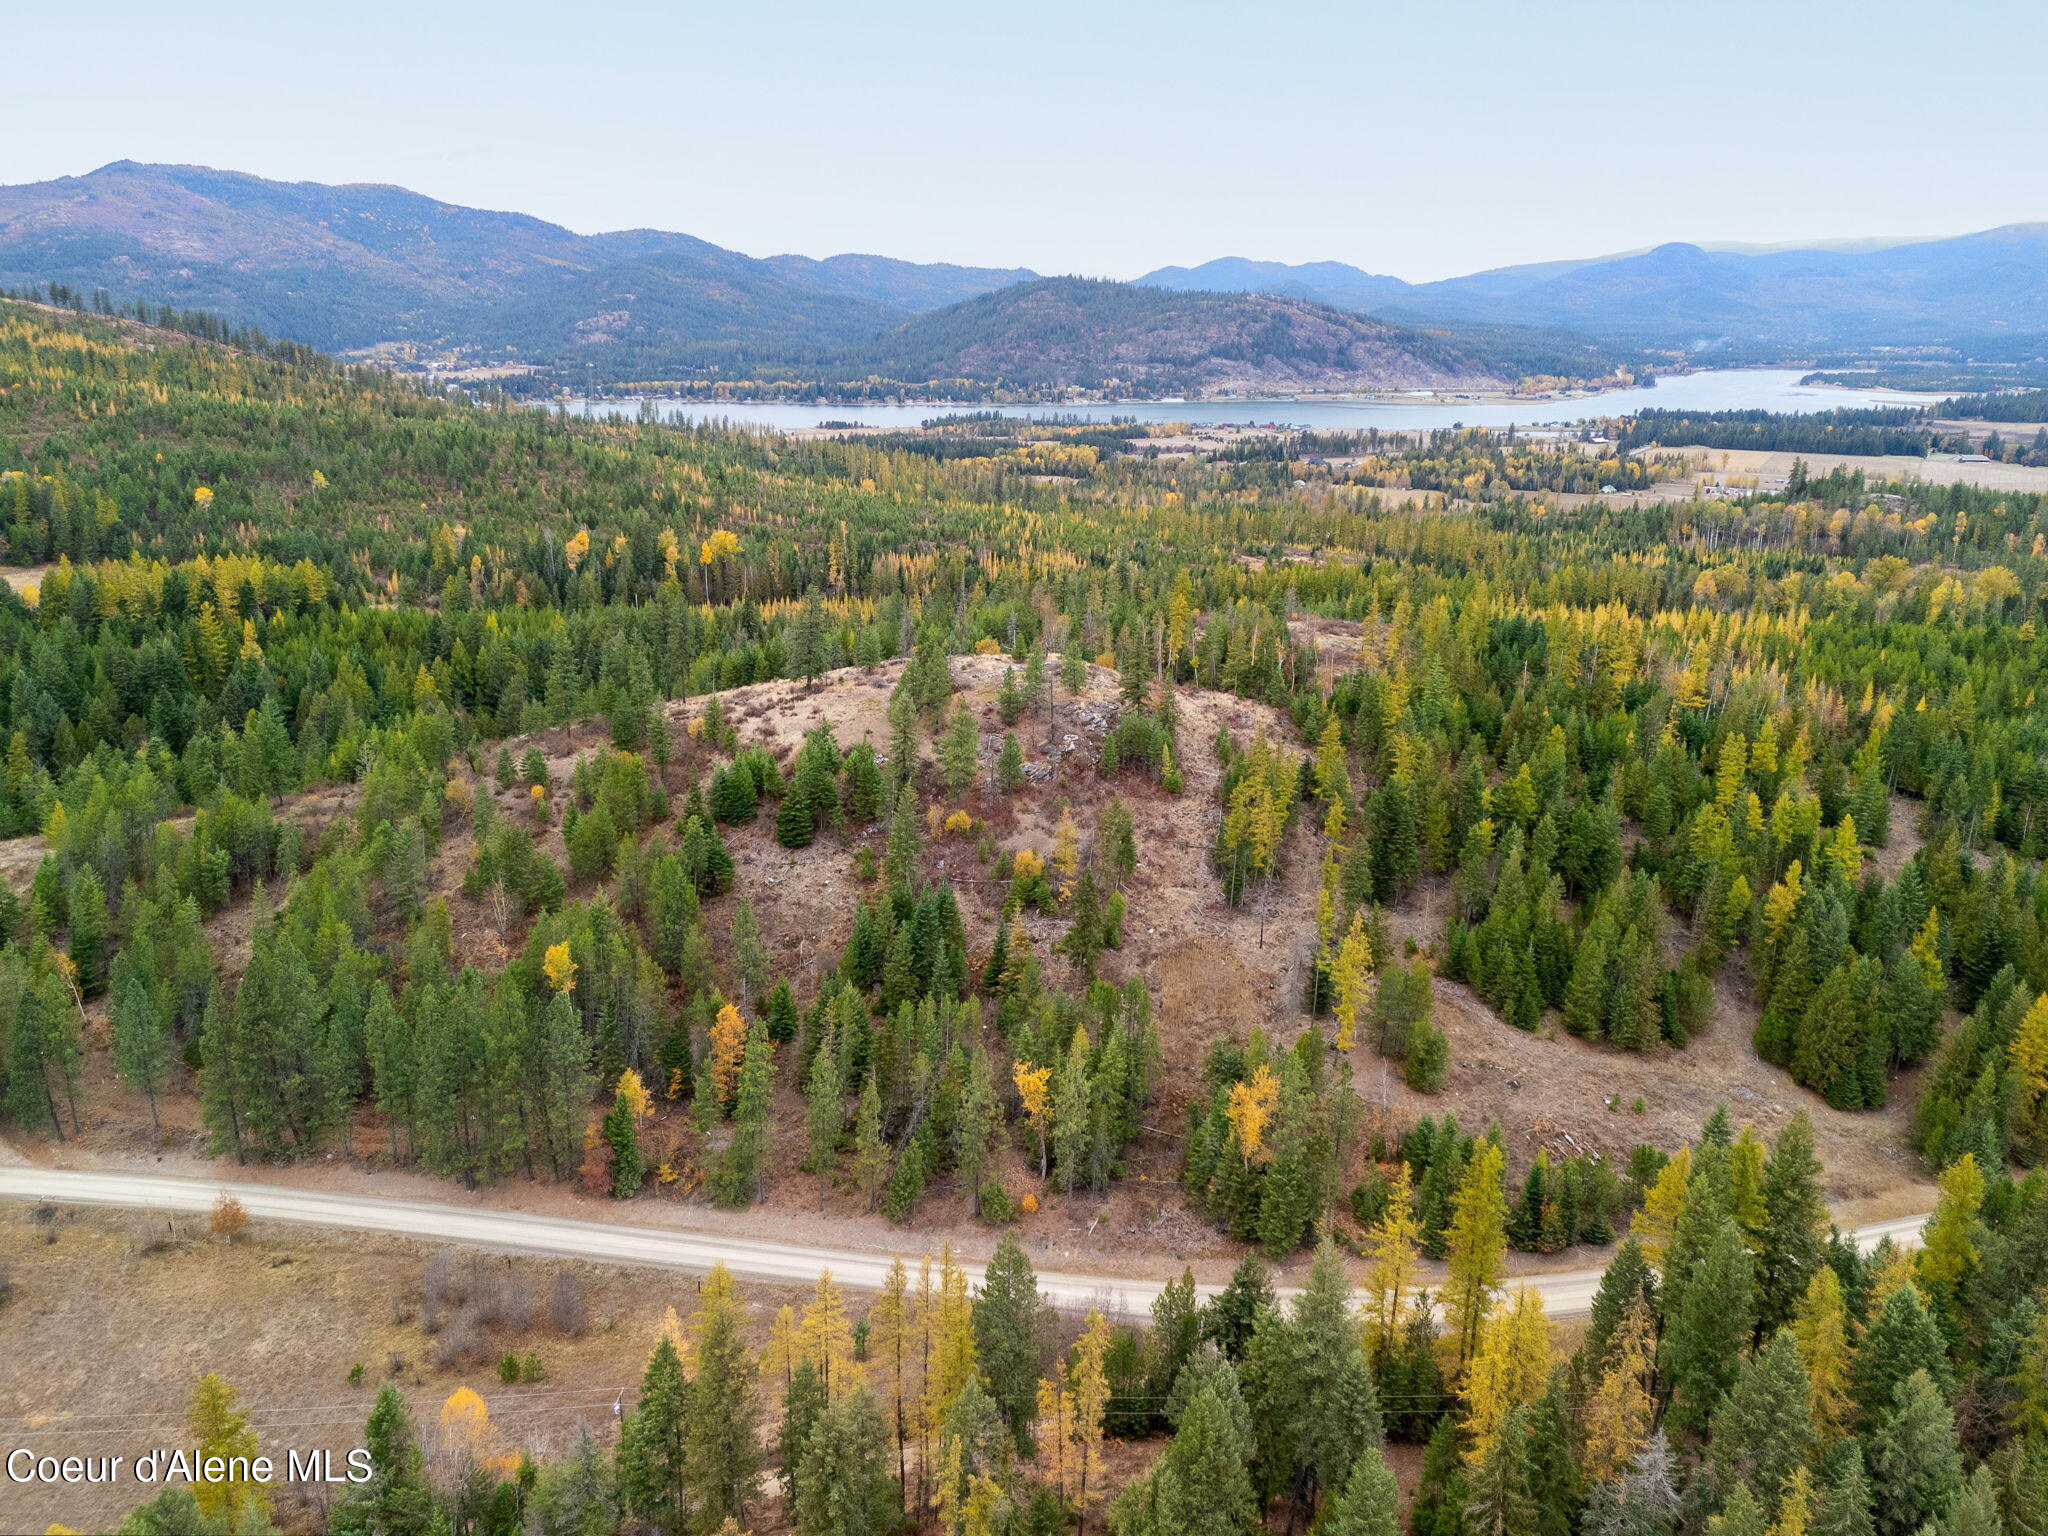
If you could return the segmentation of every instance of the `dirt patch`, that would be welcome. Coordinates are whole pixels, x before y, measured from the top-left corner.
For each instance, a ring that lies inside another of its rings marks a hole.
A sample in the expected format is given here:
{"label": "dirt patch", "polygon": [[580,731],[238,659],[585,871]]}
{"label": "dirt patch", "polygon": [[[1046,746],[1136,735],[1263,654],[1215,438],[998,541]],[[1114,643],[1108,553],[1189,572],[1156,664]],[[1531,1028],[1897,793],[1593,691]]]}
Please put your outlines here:
{"label": "dirt patch", "polygon": [[[216,1370],[236,1388],[267,1454],[319,1448],[341,1455],[354,1446],[380,1383],[389,1379],[405,1393],[429,1447],[440,1405],[465,1385],[486,1398],[502,1452],[558,1456],[570,1451],[586,1428],[609,1444],[621,1393],[629,1406],[666,1308],[690,1315],[696,1282],[669,1272],[499,1256],[485,1259],[491,1274],[535,1299],[535,1327],[487,1330],[489,1362],[456,1367],[435,1364],[439,1334],[427,1333],[418,1299],[421,1276],[435,1249],[400,1239],[258,1227],[235,1245],[206,1240],[202,1220],[103,1212],[0,1209],[0,1261],[16,1287],[4,1311],[10,1347],[0,1354],[0,1418],[14,1427],[8,1442],[44,1453],[111,1455],[186,1444],[184,1417],[198,1376]],[[0,1530],[39,1530],[54,1520],[82,1530],[107,1530],[156,1491],[128,1482],[108,1489],[0,1487]],[[558,1273],[568,1274],[590,1313],[587,1330],[575,1337],[549,1326],[546,1301]],[[785,1287],[745,1286],[749,1330],[759,1346],[779,1305],[803,1299]],[[507,1352],[538,1357],[545,1379],[504,1385],[495,1364]],[[288,1513],[300,1492],[280,1489],[280,1514]],[[105,1369],[111,1348],[121,1351],[123,1369]],[[329,1495],[317,1488],[303,1491],[317,1503]]]}
{"label": "dirt patch", "polygon": [[[1034,1256],[1156,1272],[1162,1262],[1192,1263],[1204,1279],[1228,1270],[1236,1250],[1187,1207],[1176,1186],[1186,1109],[1211,1046],[1257,1027],[1285,1046],[1306,1026],[1299,1004],[1312,954],[1320,843],[1306,828],[1295,831],[1275,881],[1229,908],[1207,857],[1218,819],[1216,735],[1226,728],[1241,745],[1260,731],[1289,740],[1287,723],[1269,707],[1202,689],[1180,689],[1182,796],[1169,796],[1136,775],[1106,784],[1093,769],[1114,706],[1116,674],[1091,667],[1083,695],[1015,723],[1033,781],[1008,800],[977,790],[941,802],[982,819],[987,837],[929,836],[925,873],[955,885],[976,969],[992,940],[1005,887],[997,871],[1020,846],[1048,853],[1063,801],[1087,840],[1112,794],[1130,804],[1139,851],[1121,949],[1103,955],[1099,970],[1113,983],[1141,977],[1154,995],[1165,1060],[1160,1099],[1106,1201],[1042,1189],[1017,1142],[999,1172],[1013,1194],[1038,1193],[1042,1208],[1019,1225]],[[1712,1025],[1684,1049],[1623,1053],[1546,1030],[1513,1030],[1463,986],[1438,981],[1435,1013],[1452,1046],[1445,1092],[1419,1096],[1365,1045],[1349,1061],[1360,1093],[1396,1132],[1424,1114],[1454,1113],[1471,1129],[1498,1121],[1517,1169],[1542,1149],[1622,1156],[1638,1141],[1673,1149],[1692,1137],[1717,1100],[1769,1136],[1800,1108],[1813,1116],[1830,1193],[1846,1222],[1928,1208],[1932,1195],[1903,1139],[1915,1083],[1895,1082],[1890,1109],[1856,1116],[1832,1111],[1749,1049],[1754,1004],[1732,966],[1719,985]],[[799,1088],[784,1071],[776,1084],[771,1173],[762,1206],[728,1214],[674,1188],[650,1191],[626,1211],[688,1208],[690,1224],[776,1236],[798,1223],[821,1239],[898,1249],[955,1239],[970,1256],[986,1255],[996,1234],[973,1223],[965,1195],[938,1181],[906,1228],[870,1215],[850,1184],[829,1186],[821,1212],[816,1179],[799,1171],[804,1131]],[[856,900],[855,849],[882,844],[880,826],[826,832],[803,851],[780,847],[767,812],[728,832],[739,892],[755,905],[773,962],[806,1006],[849,934]],[[162,1133],[152,1134],[146,1103],[113,1080],[100,1008],[89,1026],[84,1136],[61,1145],[24,1143],[36,1158],[82,1166],[207,1167],[198,1107],[187,1085],[161,1099]],[[728,691],[720,701],[743,746],[763,746],[788,763],[808,730],[829,723],[841,745],[888,745],[887,704],[902,663],[833,673],[812,687],[786,679]],[[459,891],[473,852],[463,820],[455,817],[429,868],[430,889],[448,900],[460,957],[493,971],[522,945],[525,929]],[[452,1187],[388,1164],[386,1129],[365,1109],[332,1155],[264,1177],[445,1199]],[[1007,658],[955,657],[959,696],[980,719],[984,756],[992,762],[1004,731],[994,704]],[[559,1185],[513,1177],[479,1198],[523,1208],[617,1219],[621,1209]],[[507,742],[514,758],[538,747],[559,799],[578,756],[607,746],[601,721]],[[1395,946],[1434,951],[1443,929],[1446,883],[1432,879],[1388,917]],[[668,707],[672,758],[664,779],[675,800],[721,758],[685,730],[702,699]],[[355,786],[330,786],[285,801],[310,838],[355,805]],[[247,962],[249,903],[238,900],[207,923],[226,975]],[[1033,913],[1022,920],[1051,984],[1078,989],[1082,980],[1052,948],[1065,925]],[[490,776],[496,746],[484,750],[470,792],[495,795],[508,818],[530,825],[523,787],[499,792]],[[1303,635],[1354,656],[1376,643],[1359,625],[1315,620]],[[1916,844],[1914,805],[1897,801],[1891,846],[1873,857],[1902,863]],[[0,866],[25,884],[42,852],[39,838],[0,844]],[[686,1161],[701,1154],[678,1105],[661,1104],[657,1124]],[[706,903],[706,929],[723,957],[736,896]],[[372,943],[394,946],[399,924],[389,914]],[[557,821],[543,844],[566,863]],[[999,1062],[1004,1048],[991,1026],[984,1043]]]}

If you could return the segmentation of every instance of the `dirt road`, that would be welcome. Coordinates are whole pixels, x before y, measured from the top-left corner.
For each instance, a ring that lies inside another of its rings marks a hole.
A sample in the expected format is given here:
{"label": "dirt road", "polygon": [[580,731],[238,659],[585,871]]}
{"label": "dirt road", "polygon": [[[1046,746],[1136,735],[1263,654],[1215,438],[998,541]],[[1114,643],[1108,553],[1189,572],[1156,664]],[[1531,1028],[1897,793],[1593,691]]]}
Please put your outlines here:
{"label": "dirt road", "polygon": [[[879,1289],[896,1254],[877,1248],[844,1249],[710,1233],[608,1224],[500,1210],[482,1210],[438,1203],[153,1175],[93,1173],[8,1165],[0,1168],[0,1199],[124,1207],[175,1213],[207,1213],[223,1191],[235,1196],[251,1218],[388,1233],[433,1242],[459,1243],[503,1251],[702,1271],[719,1262],[743,1278],[807,1285],[825,1268],[844,1286]],[[1163,1281],[1039,1270],[1039,1288],[1055,1306],[1072,1311],[1095,1307],[1136,1316],[1148,1310]],[[1589,1310],[1602,1272],[1583,1270],[1528,1277],[1552,1318],[1580,1317]],[[1912,1216],[1860,1226],[1851,1235],[1866,1250],[1888,1236],[1905,1245],[1916,1244],[1926,1216]],[[971,1282],[980,1282],[981,1265],[964,1265]]]}

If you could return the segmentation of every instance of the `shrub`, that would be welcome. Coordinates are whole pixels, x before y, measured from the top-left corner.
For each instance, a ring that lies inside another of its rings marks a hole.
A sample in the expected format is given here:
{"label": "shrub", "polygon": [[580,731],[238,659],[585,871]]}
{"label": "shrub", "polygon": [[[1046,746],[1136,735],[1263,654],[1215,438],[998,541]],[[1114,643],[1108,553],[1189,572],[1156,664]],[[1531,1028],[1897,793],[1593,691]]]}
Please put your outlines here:
{"label": "shrub", "polygon": [[249,1220],[245,1207],[231,1194],[223,1190],[214,1203],[209,1220],[209,1229],[212,1236],[226,1242],[235,1242],[246,1230]]}

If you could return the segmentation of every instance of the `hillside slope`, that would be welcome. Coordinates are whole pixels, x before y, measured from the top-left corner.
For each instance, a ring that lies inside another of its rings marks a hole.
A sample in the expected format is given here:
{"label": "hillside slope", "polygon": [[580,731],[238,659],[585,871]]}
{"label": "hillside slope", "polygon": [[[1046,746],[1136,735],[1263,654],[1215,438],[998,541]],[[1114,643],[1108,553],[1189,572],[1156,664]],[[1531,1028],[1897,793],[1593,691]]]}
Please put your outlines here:
{"label": "hillside slope", "polygon": [[131,298],[203,308],[321,348],[347,351],[391,343],[583,362],[623,350],[631,358],[649,349],[667,366],[689,366],[709,349],[828,344],[871,333],[901,313],[886,306],[795,282],[764,263],[689,236],[646,229],[586,237],[534,217],[461,207],[392,186],[285,183],[203,167],[144,165],[122,160],[81,177],[0,189],[0,285],[57,281]]}
{"label": "hillside slope", "polygon": [[1294,298],[1260,294],[1177,293],[1077,278],[1049,278],[982,296],[906,323],[848,354],[851,362],[897,378],[990,377],[1021,384],[1097,388],[1124,383],[1186,391],[1215,390],[1420,387],[1506,383],[1479,354],[1452,341]]}
{"label": "hillside slope", "polygon": [[913,263],[875,255],[750,257],[690,236],[645,228],[586,236],[529,216],[460,207],[393,186],[279,182],[212,168],[118,162],[81,176],[0,189],[0,285],[18,290],[58,283],[78,292],[218,313],[230,321],[321,348],[402,362],[536,366],[572,388],[609,385],[658,388],[687,381],[802,389],[880,377],[908,387],[940,379],[1049,388],[1121,381],[1156,389],[1488,385],[1529,373],[1604,376],[1613,359],[1581,348],[1504,347],[1489,338],[1450,345],[1304,302],[1306,295],[1164,296],[1132,286],[1038,278],[1028,270]]}

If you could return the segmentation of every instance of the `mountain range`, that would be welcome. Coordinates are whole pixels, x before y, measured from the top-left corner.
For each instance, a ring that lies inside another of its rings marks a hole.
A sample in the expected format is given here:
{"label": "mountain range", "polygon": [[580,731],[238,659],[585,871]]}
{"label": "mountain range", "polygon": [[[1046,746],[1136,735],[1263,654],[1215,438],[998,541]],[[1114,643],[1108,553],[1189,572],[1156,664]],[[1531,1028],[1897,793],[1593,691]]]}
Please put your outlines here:
{"label": "mountain range", "polygon": [[1170,289],[1280,293],[1399,320],[1559,327],[1624,344],[1704,350],[1730,345],[1799,351],[1877,346],[1973,346],[2048,335],[2048,224],[2018,224],[1947,239],[1844,241],[1797,247],[1710,247],[1677,241],[1621,255],[1511,266],[1418,285],[1332,261],[1292,265],[1225,257],[1194,268],[1162,267],[1135,281]]}
{"label": "mountain range", "polygon": [[1160,268],[1126,284],[1040,275],[1027,269],[926,264],[877,255],[751,257],[688,235],[644,228],[585,236],[532,216],[467,208],[392,186],[278,182],[225,170],[119,161],[82,176],[0,188],[0,286],[53,284],[210,312],[330,351],[409,362],[530,367],[556,385],[777,381],[789,386],[953,380],[1044,392],[1478,387],[1538,374],[1597,379],[1655,352],[1952,344],[1969,337],[2022,345],[2048,330],[2048,225],[2018,225],[1948,240],[1832,242],[1789,249],[1672,244],[1612,256],[1531,264],[1416,285],[1336,261],[1292,265],[1235,258]]}

